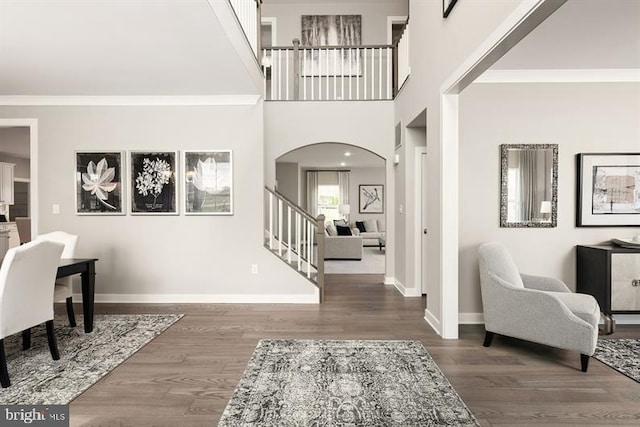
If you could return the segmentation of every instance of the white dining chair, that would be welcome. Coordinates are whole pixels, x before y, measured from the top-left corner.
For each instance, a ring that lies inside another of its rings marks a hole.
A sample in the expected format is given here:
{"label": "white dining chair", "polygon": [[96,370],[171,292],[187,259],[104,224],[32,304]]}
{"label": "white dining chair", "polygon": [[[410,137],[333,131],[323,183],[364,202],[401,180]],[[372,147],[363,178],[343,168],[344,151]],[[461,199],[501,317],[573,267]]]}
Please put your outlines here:
{"label": "white dining chair", "polygon": [[10,249],[7,253],[0,267],[0,383],[3,388],[9,387],[10,383],[4,346],[4,338],[22,331],[23,348],[27,350],[30,346],[30,328],[46,322],[49,349],[53,359],[58,361],[59,357],[53,322],[54,315],[53,306],[53,288],[51,284],[55,279],[60,259],[64,246],[59,243],[43,241],[35,241]]}
{"label": "white dining chair", "polygon": [[[73,276],[55,279],[54,302],[66,302],[66,307],[70,326],[75,328],[76,322],[73,307],[73,301],[72,297],[73,291],[72,285],[73,281]],[[60,243],[64,244],[64,249],[61,258],[74,258],[76,248],[78,240],[78,236],[62,231],[55,231],[49,233],[38,235],[36,240],[48,241]]]}

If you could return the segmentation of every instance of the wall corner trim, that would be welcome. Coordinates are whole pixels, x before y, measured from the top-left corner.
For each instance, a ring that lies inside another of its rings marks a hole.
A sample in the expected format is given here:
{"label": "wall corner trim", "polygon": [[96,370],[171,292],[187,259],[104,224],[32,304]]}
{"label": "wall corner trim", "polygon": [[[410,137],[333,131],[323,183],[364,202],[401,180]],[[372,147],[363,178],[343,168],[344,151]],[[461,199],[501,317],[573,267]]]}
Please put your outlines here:
{"label": "wall corner trim", "polygon": [[396,280],[394,277],[386,276],[385,275],[383,281],[384,285],[394,285],[395,287]]}
{"label": "wall corner trim", "polygon": [[424,319],[432,328],[438,335],[442,337],[442,327],[440,321],[427,309],[425,309],[425,315]]}
{"label": "wall corner trim", "polygon": [[393,284],[400,293],[405,297],[421,297],[422,295],[421,290],[416,288],[409,288],[404,285],[399,281],[396,279]]}

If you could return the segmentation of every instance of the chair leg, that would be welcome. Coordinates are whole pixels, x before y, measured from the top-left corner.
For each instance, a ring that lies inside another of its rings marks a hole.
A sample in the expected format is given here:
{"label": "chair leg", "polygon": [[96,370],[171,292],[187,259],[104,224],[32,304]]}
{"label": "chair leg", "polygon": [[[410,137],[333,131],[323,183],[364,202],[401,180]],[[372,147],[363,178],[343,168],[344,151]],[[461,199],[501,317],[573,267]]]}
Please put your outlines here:
{"label": "chair leg", "polygon": [[483,344],[484,347],[488,347],[491,345],[492,341],[493,338],[495,334],[493,332],[487,331],[486,330],[485,338]]}
{"label": "chair leg", "polygon": [[68,297],[66,300],[66,305],[69,322],[71,327],[76,327],[76,322],[73,307],[73,302],[72,297]]}
{"label": "chair leg", "polygon": [[57,346],[57,342],[56,340],[54,327],[53,320],[50,320],[46,322],[47,335],[49,347],[51,354],[53,360],[59,360],[60,358]]}
{"label": "chair leg", "polygon": [[4,347],[4,340],[0,338],[0,383],[2,388],[6,388],[11,385],[7,369],[6,359]]}
{"label": "chair leg", "polygon": [[23,350],[28,350],[31,346],[31,329],[29,328],[27,329],[22,331]]}
{"label": "chair leg", "polygon": [[581,368],[582,372],[587,372],[590,356],[583,354],[580,355],[581,359]]}

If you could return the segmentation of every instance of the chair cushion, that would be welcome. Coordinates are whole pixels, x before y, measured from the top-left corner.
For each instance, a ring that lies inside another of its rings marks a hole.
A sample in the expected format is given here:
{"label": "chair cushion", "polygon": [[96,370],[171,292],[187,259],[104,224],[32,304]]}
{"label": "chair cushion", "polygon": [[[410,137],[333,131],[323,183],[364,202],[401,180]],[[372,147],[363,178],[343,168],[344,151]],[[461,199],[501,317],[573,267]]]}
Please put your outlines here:
{"label": "chair cushion", "polygon": [[592,326],[596,326],[599,322],[600,318],[600,309],[597,302],[593,296],[586,294],[566,292],[549,292],[547,293],[552,294],[563,302],[571,312]]}
{"label": "chair cushion", "polygon": [[377,224],[376,220],[365,220],[364,223],[364,227],[365,225],[366,232],[378,232]]}
{"label": "chair cushion", "polygon": [[480,269],[493,274],[517,288],[525,288],[519,272],[508,251],[502,244],[495,242],[481,244],[479,248],[480,260]]}

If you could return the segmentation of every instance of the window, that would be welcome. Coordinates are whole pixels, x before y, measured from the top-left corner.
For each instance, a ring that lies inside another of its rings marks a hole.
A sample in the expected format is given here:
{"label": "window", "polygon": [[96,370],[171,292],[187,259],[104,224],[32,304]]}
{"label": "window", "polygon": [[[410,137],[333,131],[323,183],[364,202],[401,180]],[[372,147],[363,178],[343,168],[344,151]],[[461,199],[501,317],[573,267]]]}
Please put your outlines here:
{"label": "window", "polygon": [[325,215],[326,221],[330,221],[340,219],[340,215],[338,210],[339,200],[339,185],[318,185],[318,213]]}

